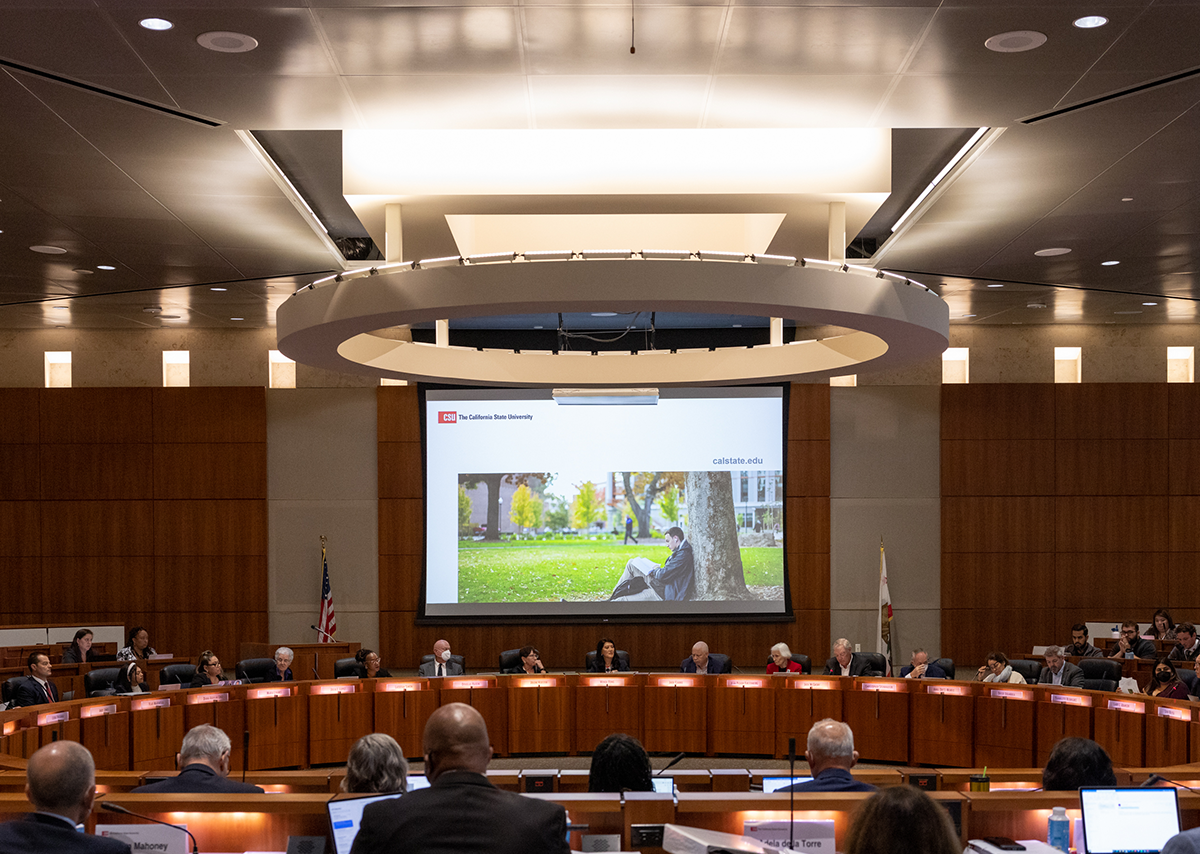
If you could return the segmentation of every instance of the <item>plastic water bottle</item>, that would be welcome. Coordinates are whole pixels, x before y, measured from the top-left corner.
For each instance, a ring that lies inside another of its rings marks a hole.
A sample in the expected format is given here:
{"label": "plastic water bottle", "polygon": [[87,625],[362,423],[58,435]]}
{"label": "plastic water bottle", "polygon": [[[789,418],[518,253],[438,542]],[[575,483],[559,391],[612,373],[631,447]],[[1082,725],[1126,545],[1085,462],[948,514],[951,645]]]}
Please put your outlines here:
{"label": "plastic water bottle", "polygon": [[1054,807],[1048,822],[1047,839],[1047,844],[1051,847],[1063,852],[1068,852],[1070,839],[1070,822],[1064,807]]}

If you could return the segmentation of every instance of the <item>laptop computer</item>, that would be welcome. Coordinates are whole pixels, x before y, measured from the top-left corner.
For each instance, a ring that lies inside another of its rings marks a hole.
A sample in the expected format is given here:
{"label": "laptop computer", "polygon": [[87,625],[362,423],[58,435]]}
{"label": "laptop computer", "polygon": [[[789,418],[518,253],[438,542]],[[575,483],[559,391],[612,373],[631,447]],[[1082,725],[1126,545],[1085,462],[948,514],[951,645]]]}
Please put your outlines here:
{"label": "laptop computer", "polygon": [[806,783],[812,781],[813,776],[768,776],[763,778],[763,793],[770,793],[794,784]]}
{"label": "laptop computer", "polygon": [[396,793],[380,794],[330,800],[326,804],[335,854],[349,854],[360,827],[363,811],[368,804],[399,797]]}
{"label": "laptop computer", "polygon": [[1087,854],[1158,854],[1168,840],[1181,831],[1176,788],[1107,788],[1080,788],[1080,800]]}

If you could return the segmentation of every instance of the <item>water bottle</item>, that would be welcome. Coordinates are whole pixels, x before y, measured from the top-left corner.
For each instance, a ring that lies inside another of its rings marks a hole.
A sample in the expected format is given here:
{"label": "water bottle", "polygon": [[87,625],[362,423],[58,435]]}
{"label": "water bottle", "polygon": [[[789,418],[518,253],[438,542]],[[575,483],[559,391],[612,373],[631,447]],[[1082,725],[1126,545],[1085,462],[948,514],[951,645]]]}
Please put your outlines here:
{"label": "water bottle", "polygon": [[1051,847],[1063,852],[1069,852],[1070,832],[1070,822],[1064,807],[1054,807],[1051,815],[1048,821],[1047,844]]}

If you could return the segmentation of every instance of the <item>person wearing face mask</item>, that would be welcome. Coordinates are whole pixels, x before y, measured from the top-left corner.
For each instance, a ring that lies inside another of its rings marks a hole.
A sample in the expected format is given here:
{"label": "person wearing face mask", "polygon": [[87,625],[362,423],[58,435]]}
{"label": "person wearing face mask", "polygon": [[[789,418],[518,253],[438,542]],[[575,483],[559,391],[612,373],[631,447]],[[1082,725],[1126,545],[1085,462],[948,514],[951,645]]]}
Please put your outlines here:
{"label": "person wearing face mask", "polygon": [[440,639],[435,642],[433,649],[433,661],[421,664],[418,671],[418,675],[424,677],[451,676],[463,675],[463,669],[460,663],[452,659],[450,643],[444,639]]}
{"label": "person wearing face mask", "polygon": [[1145,693],[1151,696],[1169,699],[1188,699],[1188,689],[1179,678],[1171,661],[1166,657],[1160,657],[1156,660],[1152,676],[1145,689]]}

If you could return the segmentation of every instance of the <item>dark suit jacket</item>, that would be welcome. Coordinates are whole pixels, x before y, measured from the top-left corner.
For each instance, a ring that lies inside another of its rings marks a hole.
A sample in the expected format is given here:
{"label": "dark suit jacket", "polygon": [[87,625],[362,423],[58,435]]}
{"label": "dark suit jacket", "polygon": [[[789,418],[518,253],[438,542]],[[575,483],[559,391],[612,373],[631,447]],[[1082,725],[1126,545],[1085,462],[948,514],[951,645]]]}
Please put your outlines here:
{"label": "dark suit jacket", "polygon": [[[935,678],[946,679],[948,677],[945,671],[934,663],[930,662],[927,667],[922,678]],[[900,677],[907,677],[910,672],[914,669],[911,664],[903,666],[900,673]]]}
{"label": "dark suit jacket", "polygon": [[200,763],[187,764],[177,776],[136,788],[131,792],[141,793],[264,793],[263,789],[257,786],[220,776],[212,769]]}
{"label": "dark suit jacket", "polygon": [[[852,653],[850,667],[850,675],[855,677],[862,676],[880,676],[881,674],[871,669],[867,660],[860,655]],[[837,661],[836,657],[832,657],[827,660],[824,675],[841,675],[841,668]]]}
{"label": "dark suit jacket", "polygon": [[[424,663],[420,665],[418,671],[418,675],[422,677],[436,677],[437,669],[437,661]],[[463,675],[463,670],[460,664],[452,658],[450,661],[445,663],[445,674],[448,676],[456,676]]]}
{"label": "dark suit jacket", "polygon": [[67,820],[41,813],[32,813],[21,819],[0,824],[0,854],[130,854],[130,845],[113,839],[107,839],[77,832]]}
{"label": "dark suit jacket", "polygon": [[[588,672],[601,673],[605,672],[604,667],[604,661],[601,657],[597,656],[591,662],[587,669]],[[618,656],[614,655],[613,662],[615,671],[622,672],[627,672],[631,669],[626,662]]]}
{"label": "dark suit jacket", "polygon": [[286,669],[282,679],[281,679],[277,669],[273,668],[266,673],[263,678],[262,682],[293,681],[293,674],[290,668]]}
{"label": "dark suit jacket", "polygon": [[660,569],[653,570],[649,575],[649,580],[654,590],[666,601],[683,601],[692,599],[695,594],[694,571],[694,558],[691,544],[685,538]]}
{"label": "dark suit jacket", "polygon": [[[56,701],[52,698],[48,701],[41,685],[31,676],[27,676],[25,680],[16,684],[13,699],[16,706],[30,706]],[[55,687],[55,693],[58,699],[62,698]]]}
{"label": "dark suit jacket", "polygon": [[430,787],[410,792],[399,798],[372,803],[365,808],[360,829],[352,849],[352,854],[389,854],[400,851],[410,854],[469,854],[476,851],[492,854],[567,854],[565,810],[561,805],[497,789],[482,775],[464,771],[448,771],[439,776]]}
{"label": "dark suit jacket", "polygon": [[816,792],[825,791],[845,792],[866,791],[877,791],[875,786],[856,780],[849,771],[841,768],[827,768],[810,782],[794,784],[776,791]]}
{"label": "dark suit jacket", "polygon": [[[717,653],[710,653],[707,668],[707,672],[710,674],[732,673],[732,663],[729,657],[725,655]],[[695,663],[690,656],[680,664],[680,672],[689,673],[695,673],[697,670]]]}
{"label": "dark suit jacket", "polygon": [[[1078,666],[1068,661],[1064,661],[1063,666],[1061,683],[1065,687],[1083,688],[1084,675],[1082,669]],[[1041,671],[1039,679],[1039,684],[1050,684],[1053,678],[1053,674],[1047,665]]]}

